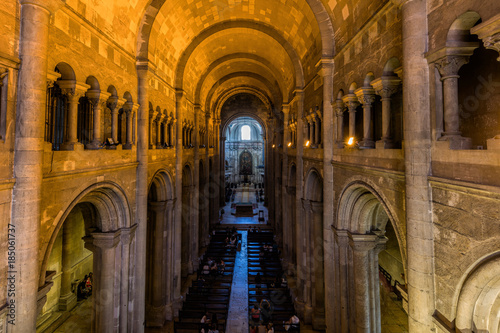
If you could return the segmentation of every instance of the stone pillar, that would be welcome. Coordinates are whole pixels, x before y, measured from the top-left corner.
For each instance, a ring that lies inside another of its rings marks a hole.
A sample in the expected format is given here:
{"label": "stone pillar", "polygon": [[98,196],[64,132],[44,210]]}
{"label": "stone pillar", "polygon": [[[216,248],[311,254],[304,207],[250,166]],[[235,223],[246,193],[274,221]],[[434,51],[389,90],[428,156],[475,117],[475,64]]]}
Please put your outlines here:
{"label": "stone pillar", "polygon": [[62,249],[62,267],[61,286],[59,304],[59,311],[71,311],[75,307],[77,303],[77,299],[76,295],[72,292],[71,287],[72,280],[71,276],[72,270],[72,265],[71,254],[72,250],[70,238],[74,230],[71,230],[69,223],[64,223],[63,226]]}
{"label": "stone pillar", "polygon": [[350,235],[349,241],[353,252],[353,260],[352,265],[354,269],[353,273],[354,289],[355,312],[356,324],[356,332],[361,332],[372,333],[379,332],[381,328],[374,327],[372,324],[372,316],[373,310],[371,306],[370,296],[373,291],[369,288],[372,287],[370,272],[369,268],[371,265],[370,261],[373,257],[369,253],[376,247],[376,236],[372,235]]}
{"label": "stone pillar", "polygon": [[314,116],[314,118],[315,136],[314,141],[315,139],[315,145],[319,148],[321,148],[321,124],[321,114],[318,110],[317,112]]}
{"label": "stone pillar", "polygon": [[313,117],[311,115],[307,117],[307,118],[309,126],[309,136],[310,146],[312,147],[316,147],[315,136],[315,125]]}
{"label": "stone pillar", "polygon": [[[349,115],[349,137],[355,137],[356,133],[355,134],[356,128],[356,108],[357,108],[359,104],[358,99],[354,93],[350,93],[350,94],[343,96],[343,100],[348,109]],[[355,138],[357,140],[361,138]]]}
{"label": "stone pillar", "polygon": [[166,202],[149,202],[149,208],[154,212],[155,219],[149,221],[152,228],[154,230],[152,239],[149,240],[154,244],[150,247],[153,251],[150,255],[153,257],[149,271],[151,275],[147,277],[149,283],[149,287],[147,291],[149,295],[149,301],[147,305],[146,323],[148,327],[162,327],[165,321],[166,299],[167,291],[162,288],[163,282],[167,277],[164,273],[164,260],[167,259],[163,257],[164,235],[166,231]]}
{"label": "stone pillar", "polygon": [[131,102],[126,102],[123,109],[126,114],[126,143],[123,147],[123,149],[132,149],[133,143],[132,138],[133,116],[133,115],[138,108],[138,105]]}
{"label": "stone pillar", "polygon": [[199,135],[201,111],[201,105],[194,105],[194,126],[192,136],[194,133],[194,177],[193,181],[194,185],[193,195],[192,216],[192,251],[193,267],[195,271],[199,264],[199,244],[200,246],[199,232],[200,224],[199,226],[200,202],[200,163],[199,142],[200,140]]}
{"label": "stone pillar", "polygon": [[435,63],[442,77],[440,81],[443,81],[444,115],[445,131],[444,136],[440,138],[440,141],[449,141],[450,145],[450,149],[471,149],[471,139],[462,137],[459,128],[460,124],[458,96],[458,81],[459,77],[458,72],[461,67],[469,61],[469,56],[446,56]]}
{"label": "stone pillar", "polygon": [[303,213],[303,219],[300,223],[301,229],[300,236],[302,239],[302,246],[299,246],[298,251],[298,256],[303,258],[300,265],[298,265],[298,271],[301,276],[300,286],[299,289],[302,295],[303,305],[303,311],[302,315],[305,323],[309,324],[312,323],[313,305],[313,298],[314,270],[313,263],[314,259],[312,254],[314,249],[313,238],[313,229],[314,219],[310,201],[306,199],[303,199],[301,204]]}
{"label": "stone pillar", "polygon": [[135,236],[137,224],[130,228],[125,228],[121,230],[122,261],[120,299],[120,323],[119,321],[120,328],[119,333],[126,333],[130,331],[128,328],[131,320],[129,313],[129,307],[133,299],[130,298],[130,294],[129,281],[132,274],[130,267],[134,265],[131,260],[131,244]]}
{"label": "stone pillar", "polygon": [[115,287],[119,289],[119,286],[115,286],[115,274],[118,274],[115,270],[115,254],[116,248],[120,241],[121,231],[107,233],[94,233],[90,236],[84,238],[85,244],[85,248],[93,252],[93,271],[94,275],[93,284],[93,306],[91,331],[94,333],[101,332],[105,333],[110,332],[115,332],[114,320],[117,315],[114,310],[114,297]]}
{"label": "stone pillar", "polygon": [[373,88],[369,87],[363,87],[356,90],[355,93],[359,100],[363,106],[363,139],[359,146],[366,149],[375,148],[375,142],[373,138],[373,123],[372,106],[375,101],[375,92]]}
{"label": "stone pillar", "polygon": [[312,217],[312,226],[311,230],[312,240],[312,251],[309,256],[312,263],[312,268],[311,281],[313,282],[314,290],[312,290],[312,304],[313,308],[312,319],[313,328],[316,330],[325,330],[325,304],[326,300],[325,293],[325,274],[323,244],[324,240],[323,233],[323,202],[314,202],[310,202]]}
{"label": "stone pillar", "polygon": [[284,260],[283,267],[287,267],[290,261],[290,253],[289,249],[290,243],[289,235],[291,234],[291,227],[293,224],[290,218],[288,207],[289,197],[286,190],[288,183],[288,156],[289,142],[291,142],[290,134],[288,125],[289,121],[290,105],[285,103],[282,107],[283,115],[284,113],[283,124],[284,131],[283,138],[283,164],[281,172],[282,178],[282,200],[283,224],[282,229],[283,237],[282,235],[283,243],[283,256]]}
{"label": "stone pillar", "polygon": [[174,269],[175,274],[174,283],[175,296],[174,301],[175,312],[177,313],[182,305],[181,288],[181,267],[182,249],[181,245],[182,233],[182,207],[184,203],[182,201],[182,183],[183,161],[182,130],[182,123],[184,108],[184,91],[179,89],[180,90],[176,90],[176,116],[177,121],[176,136],[176,156],[175,191],[175,196],[177,199],[177,203],[174,208],[175,212],[174,217],[175,242],[174,251],[175,264]]}
{"label": "stone pillar", "polygon": [[405,160],[407,244],[407,270],[409,301],[409,332],[429,332],[434,329],[432,316],[435,308],[434,295],[434,274],[433,270],[434,254],[432,211],[428,179],[431,168],[431,141],[429,87],[429,67],[424,55],[427,50],[428,40],[427,23],[427,1],[423,0],[405,1],[402,5],[403,39],[403,62],[404,76],[403,80],[404,150]]}
{"label": "stone pillar", "polygon": [[78,111],[79,99],[84,96],[87,90],[91,86],[80,83],[73,81],[69,81],[61,80],[57,82],[65,95],[66,95],[68,104],[67,109],[67,114],[65,133],[65,141],[61,145],[61,150],[73,150],[76,143],[78,143],[77,133],[78,125]]}
{"label": "stone pillar", "polygon": [[[119,98],[116,96],[112,96],[108,99],[107,106],[111,112],[111,135],[114,142],[116,145],[118,142],[118,117],[119,111],[126,101],[127,100]],[[110,149],[114,149],[116,147],[112,146],[107,147]]]}
{"label": "stone pillar", "polygon": [[149,133],[148,138],[149,138],[148,143],[150,149],[155,148],[154,140],[153,139],[153,135],[155,119],[157,118],[158,114],[159,113],[153,110],[151,108],[148,115],[149,117],[148,125],[149,129]]}
{"label": "stone pillar", "polygon": [[335,112],[336,116],[337,131],[336,142],[336,147],[341,149],[344,148],[344,113],[346,108],[344,103],[341,99],[337,99],[336,102]]}
{"label": "stone pillar", "polygon": [[333,286],[329,286],[334,289],[334,299],[333,297],[334,308],[339,309],[333,313],[333,326],[328,326],[328,332],[347,333],[351,331],[355,331],[354,326],[350,324],[354,316],[349,316],[350,311],[349,310],[349,284],[350,280],[349,273],[349,265],[352,261],[350,257],[348,232],[345,230],[338,230],[332,227],[334,238],[334,262],[336,266],[334,270],[335,274],[333,276]]}
{"label": "stone pillar", "polygon": [[381,96],[382,108],[382,139],[376,142],[376,148],[389,149],[394,148],[394,143],[392,139],[391,124],[391,96],[398,91],[401,81],[397,76],[384,76],[375,80],[371,82],[371,84],[375,90],[378,95]]}
{"label": "stone pillar", "polygon": [[139,104],[134,104],[132,108],[133,112],[137,111],[137,159],[139,164],[137,168],[136,195],[136,222],[137,226],[135,240],[136,251],[135,260],[135,280],[133,294],[133,301],[134,307],[133,314],[133,323],[129,331],[138,332],[144,332],[145,310],[145,285],[146,257],[147,218],[148,184],[148,118],[149,112],[148,107],[149,103],[148,84],[150,63],[147,61],[142,62],[138,61],[136,65],[138,78],[138,100]]}
{"label": "stone pillar", "polygon": [[7,332],[34,332],[37,313],[37,295],[39,275],[39,242],[42,178],[45,109],[46,105],[48,37],[50,15],[58,9],[64,3],[58,0],[40,1],[27,1],[21,0],[19,52],[22,63],[19,73],[18,97],[15,132],[14,174],[17,179],[13,191],[11,222],[16,228],[16,234],[23,237],[17,237],[16,250],[16,295],[9,297],[9,302],[16,302],[16,325],[7,325]]}
{"label": "stone pillar", "polygon": [[305,142],[304,137],[304,90],[295,90],[295,99],[297,107],[297,149],[296,153],[297,171],[295,204],[296,212],[296,240],[297,264],[296,268],[297,270],[297,284],[295,292],[296,296],[295,302],[297,311],[299,314],[303,315],[305,310],[305,300],[301,291],[305,289],[306,277],[302,268],[305,263],[305,258],[302,252],[304,244],[304,223],[303,218],[304,216],[302,204],[303,188],[304,169],[303,162],[304,146]]}
{"label": "stone pillar", "polygon": [[176,200],[174,199],[167,201],[166,209],[166,245],[164,248],[164,258],[166,270],[165,276],[166,290],[167,293],[166,320],[173,320],[173,316],[178,316],[178,310],[181,309],[175,305],[175,300],[181,297],[176,289],[176,285],[180,278],[180,271],[176,271],[176,258],[175,247],[178,242],[176,236],[175,213],[174,209]]}
{"label": "stone pillar", "polygon": [[103,139],[101,135],[102,121],[102,108],[106,106],[107,100],[110,98],[111,94],[106,92],[96,91],[90,90],[85,94],[93,106],[93,139],[91,143],[87,145],[86,149],[99,149],[103,143]]}

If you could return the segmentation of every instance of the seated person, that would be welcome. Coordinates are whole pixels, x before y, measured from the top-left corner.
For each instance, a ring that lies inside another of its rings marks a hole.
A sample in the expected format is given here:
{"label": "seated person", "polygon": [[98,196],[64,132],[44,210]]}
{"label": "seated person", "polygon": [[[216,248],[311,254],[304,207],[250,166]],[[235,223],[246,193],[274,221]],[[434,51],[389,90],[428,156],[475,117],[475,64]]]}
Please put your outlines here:
{"label": "seated person", "polygon": [[300,326],[300,320],[295,313],[289,320],[285,322],[285,326],[284,326],[286,331],[299,331]]}
{"label": "seated person", "polygon": [[84,280],[83,280],[78,284],[77,289],[77,299],[80,300],[87,299],[89,295],[88,291],[85,286],[86,281]]}
{"label": "seated person", "polygon": [[250,311],[251,320],[255,323],[261,322],[260,321],[260,311],[256,304]]}

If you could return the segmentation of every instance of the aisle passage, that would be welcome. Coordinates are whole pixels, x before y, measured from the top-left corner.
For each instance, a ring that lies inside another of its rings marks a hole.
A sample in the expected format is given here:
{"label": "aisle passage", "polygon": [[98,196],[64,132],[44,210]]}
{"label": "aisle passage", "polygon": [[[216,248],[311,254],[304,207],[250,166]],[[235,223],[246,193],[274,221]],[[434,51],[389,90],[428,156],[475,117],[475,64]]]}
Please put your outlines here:
{"label": "aisle passage", "polygon": [[248,270],[247,259],[247,231],[238,231],[242,234],[241,241],[241,250],[237,253],[234,266],[233,277],[233,283],[232,283],[226,332],[243,333],[248,332],[248,278],[247,274]]}

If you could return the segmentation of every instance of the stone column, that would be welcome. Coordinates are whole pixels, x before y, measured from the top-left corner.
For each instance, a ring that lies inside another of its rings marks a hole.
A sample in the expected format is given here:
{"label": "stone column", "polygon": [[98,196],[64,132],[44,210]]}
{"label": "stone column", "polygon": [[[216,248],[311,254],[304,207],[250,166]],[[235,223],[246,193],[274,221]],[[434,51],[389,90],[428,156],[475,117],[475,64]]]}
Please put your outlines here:
{"label": "stone column", "polygon": [[301,291],[305,289],[305,280],[306,278],[302,266],[305,265],[305,258],[302,252],[304,244],[304,223],[303,218],[304,216],[302,204],[302,197],[304,192],[303,185],[304,171],[303,160],[304,146],[305,142],[304,137],[304,90],[295,90],[295,100],[297,107],[297,149],[296,153],[297,171],[295,204],[296,212],[296,237],[297,267],[297,284],[295,292],[297,296],[295,300],[296,308],[299,314],[304,314],[305,300]]}
{"label": "stone column", "polygon": [[106,233],[94,233],[90,236],[84,237],[85,244],[85,248],[93,252],[93,271],[94,275],[93,284],[93,306],[91,331],[94,333],[100,333],[115,332],[114,321],[117,314],[114,313],[114,297],[115,287],[119,288],[119,286],[115,286],[115,274],[118,274],[115,270],[115,254],[116,248],[120,241],[121,231]]}
{"label": "stone column", "polygon": [[133,116],[133,115],[138,108],[138,105],[131,102],[126,102],[123,109],[126,114],[126,143],[123,147],[123,149],[132,149],[133,143],[132,138]]}
{"label": "stone column", "polygon": [[402,0],[403,40],[403,63],[404,75],[403,82],[404,146],[405,164],[407,244],[407,270],[409,301],[409,332],[429,332],[434,329],[432,316],[435,308],[434,295],[434,277],[433,266],[434,248],[432,210],[428,179],[431,168],[431,141],[429,87],[429,67],[424,55],[427,50],[428,41],[427,0],[416,0],[410,1]]}
{"label": "stone column", "polygon": [[325,261],[323,249],[324,248],[323,243],[324,239],[323,234],[323,202],[315,202],[311,201],[312,225],[311,231],[312,239],[312,251],[310,254],[310,259],[312,262],[312,271],[311,280],[314,286],[314,290],[312,290],[312,304],[313,308],[312,319],[313,328],[316,330],[323,330],[326,328],[325,321],[325,291],[325,269],[324,265]]}
{"label": "stone column", "polygon": [[161,125],[163,121],[164,117],[165,116],[161,113],[160,112],[157,116],[156,121],[156,147],[157,149],[161,149],[162,148],[162,144]]}
{"label": "stone column", "polygon": [[309,126],[309,135],[310,147],[316,148],[315,135],[315,130],[316,130],[314,121],[313,116],[309,115],[307,118]]}
{"label": "stone column", "polygon": [[356,90],[355,93],[359,100],[363,106],[363,139],[359,146],[366,149],[375,148],[375,142],[373,138],[373,123],[372,106],[375,101],[375,92],[373,88],[369,87],[363,87]]}
{"label": "stone column", "polygon": [[[356,128],[356,108],[357,108],[359,104],[358,99],[354,93],[350,93],[350,94],[343,96],[343,100],[348,109],[349,115],[349,137],[355,137],[356,133],[355,134]],[[355,138],[357,140],[361,138]]]}
{"label": "stone column", "polygon": [[103,142],[103,138],[101,137],[102,119],[102,109],[106,104],[108,99],[110,98],[111,94],[106,92],[102,92],[98,90],[90,90],[85,94],[93,106],[93,139],[91,143],[87,145],[86,149],[99,149]]}
{"label": "stone column", "polygon": [[458,94],[458,81],[459,77],[458,72],[461,67],[469,61],[469,56],[446,56],[435,63],[442,77],[441,80],[443,82],[444,116],[445,129],[444,136],[440,138],[440,141],[449,141],[450,145],[450,149],[471,149],[471,139],[462,137],[459,127],[460,125],[459,111]]}
{"label": "stone column", "polygon": [[76,143],[78,143],[77,133],[78,127],[78,111],[79,99],[84,96],[87,90],[91,86],[72,81],[59,80],[58,83],[64,94],[66,95],[68,104],[67,108],[65,134],[65,141],[61,145],[61,150],[73,150]]}
{"label": "stone column", "polygon": [[344,148],[344,113],[346,108],[344,103],[341,99],[337,99],[336,102],[335,112],[336,116],[337,131],[336,142],[336,147],[341,149]]}
{"label": "stone column", "polygon": [[389,149],[394,148],[394,143],[392,139],[391,124],[391,96],[398,91],[401,81],[397,76],[384,76],[375,80],[371,82],[371,84],[375,90],[378,95],[381,96],[382,108],[382,136],[381,140],[377,141],[376,144],[377,148]]}
{"label": "stone column", "polygon": [[131,273],[130,267],[134,265],[130,261],[131,243],[135,236],[137,225],[135,225],[130,228],[125,228],[121,230],[122,262],[121,278],[120,313],[120,328],[119,333],[126,333],[130,331],[128,328],[130,319],[129,312],[129,307],[132,300],[129,296],[130,291],[129,284]]}
{"label": "stone column", "polygon": [[194,105],[194,126],[193,130],[194,136],[194,177],[193,181],[194,185],[193,193],[192,218],[191,222],[192,226],[192,252],[193,266],[195,271],[199,264],[199,244],[200,246],[199,232],[200,224],[199,226],[200,202],[200,164],[199,141],[200,141],[199,134],[201,111],[201,105]]}
{"label": "stone column", "polygon": [[[319,148],[321,148],[322,144],[321,135],[321,128],[320,124],[322,123],[321,120],[321,114],[318,110],[316,114],[315,114],[313,120],[314,118],[315,136],[315,145]],[[324,130],[324,125],[323,128]]]}
{"label": "stone column", "polygon": [[314,281],[313,252],[314,247],[313,242],[313,228],[314,220],[310,201],[303,198],[301,203],[303,215],[303,219],[300,223],[301,231],[299,235],[302,239],[301,246],[299,245],[297,256],[302,257],[301,265],[298,264],[298,271],[300,278],[300,286],[298,287],[301,293],[303,304],[303,313],[302,313],[305,323],[309,324],[312,323],[313,305],[313,285]]}
{"label": "stone column", "polygon": [[[118,117],[119,111],[126,101],[125,99],[121,99],[116,96],[111,96],[108,100],[107,105],[111,112],[111,135],[114,142],[116,145],[118,142]],[[112,149],[116,148],[114,147],[116,146],[110,146],[107,148]]]}
{"label": "stone column", "polygon": [[176,114],[175,116],[177,120],[176,137],[176,157],[175,190],[175,196],[177,199],[177,203],[174,208],[175,212],[174,217],[174,226],[175,234],[174,251],[175,264],[174,268],[175,276],[174,288],[175,292],[174,305],[176,314],[182,305],[181,290],[181,267],[182,249],[181,245],[182,233],[182,207],[184,203],[182,201],[182,180],[183,164],[182,125],[183,113],[185,109],[184,104],[184,91],[179,89],[176,92]]}
{"label": "stone column", "polygon": [[[41,207],[42,177],[45,109],[46,105],[48,40],[50,15],[63,5],[62,1],[57,0],[41,1],[27,1],[21,0],[19,51],[22,64],[19,73],[18,99],[15,132],[14,174],[16,178],[16,183],[13,189],[11,224],[15,225],[17,235],[16,252],[16,296],[9,296],[9,302],[16,302],[16,325],[7,325],[7,332],[35,332],[37,312],[37,296],[39,273],[40,211]],[[4,235],[6,230],[1,231]]]}
{"label": "stone column", "polygon": [[71,276],[72,268],[72,263],[71,256],[72,250],[70,237],[75,230],[71,230],[69,223],[64,223],[63,226],[62,249],[62,267],[61,286],[59,304],[59,311],[71,311],[75,307],[77,303],[77,299],[76,295],[72,292],[71,287],[72,280]]}
{"label": "stone column", "polygon": [[[333,285],[329,287],[334,289],[334,296],[333,301],[335,305],[334,307],[339,310],[333,313],[334,319],[334,323],[332,327],[328,326],[328,332],[332,332],[347,333],[351,331],[355,331],[354,326],[350,324],[349,307],[349,284],[350,280],[349,273],[349,266],[352,261],[349,255],[349,238],[347,230],[338,230],[332,227],[334,236],[334,259],[333,261],[336,265],[334,272]],[[351,316],[352,319],[355,316]]]}
{"label": "stone column", "polygon": [[180,298],[180,291],[177,290],[177,281],[180,281],[180,271],[176,271],[176,258],[175,247],[178,240],[176,237],[175,212],[174,208],[176,200],[174,199],[167,201],[166,209],[166,245],[164,248],[164,258],[166,270],[167,270],[165,274],[166,278],[167,303],[166,310],[166,320],[173,320],[173,316],[178,316],[178,310],[181,309],[175,305],[175,300]]}
{"label": "stone column", "polygon": [[354,269],[353,273],[354,287],[355,315],[357,332],[375,333],[380,331],[380,327],[378,328],[372,325],[374,309],[372,307],[370,296],[372,292],[371,288],[373,284],[370,279],[371,277],[370,270],[372,257],[370,253],[375,247],[377,244],[377,236],[371,235],[353,235],[351,234],[349,239],[350,245],[353,251],[353,260],[352,265]]}
{"label": "stone column", "polygon": [[166,215],[166,202],[149,202],[149,208],[154,212],[155,219],[149,221],[154,231],[154,237],[150,240],[153,244],[150,248],[154,251],[150,254],[153,257],[152,264],[149,271],[151,275],[147,277],[150,286],[147,291],[149,294],[149,301],[147,305],[146,324],[150,327],[159,327],[163,326],[165,320],[166,292],[162,287],[164,280],[168,278],[164,273],[164,256],[163,258],[164,234],[166,231],[166,223],[165,219]]}
{"label": "stone column", "polygon": [[138,61],[136,65],[138,78],[138,100],[139,104],[134,104],[132,108],[133,112],[137,111],[137,160],[139,164],[137,168],[136,195],[136,222],[137,226],[135,240],[136,251],[135,276],[133,295],[133,302],[134,306],[133,315],[133,323],[129,330],[137,333],[144,332],[145,310],[145,285],[146,257],[147,218],[148,184],[148,118],[149,112],[148,108],[149,102],[148,86],[149,76],[149,69],[150,63],[147,61]]}
{"label": "stone column", "polygon": [[283,255],[284,261],[283,266],[287,267],[290,261],[290,254],[289,250],[290,242],[289,236],[291,232],[291,225],[293,225],[289,215],[287,187],[288,183],[288,156],[289,142],[291,142],[290,134],[288,125],[289,121],[290,105],[285,103],[282,107],[283,115],[284,113],[283,126],[284,130],[283,139],[283,164],[281,172],[282,176],[282,201],[283,223],[282,229],[283,235]]}
{"label": "stone column", "polygon": [[155,111],[151,109],[149,111],[149,123],[148,121],[149,132],[148,139],[149,137],[148,144],[150,149],[155,148],[153,137],[154,126],[154,122],[157,117],[158,113]]}

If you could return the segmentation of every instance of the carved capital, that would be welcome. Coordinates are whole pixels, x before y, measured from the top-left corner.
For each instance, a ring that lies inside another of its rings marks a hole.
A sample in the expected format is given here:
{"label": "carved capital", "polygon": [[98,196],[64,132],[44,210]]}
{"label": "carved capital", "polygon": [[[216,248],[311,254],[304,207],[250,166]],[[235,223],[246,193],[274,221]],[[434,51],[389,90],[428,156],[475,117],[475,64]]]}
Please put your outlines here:
{"label": "carved capital", "polygon": [[446,56],[436,61],[435,65],[442,77],[442,81],[448,78],[458,78],[458,72],[461,67],[469,61],[470,56],[457,55],[459,56]]}
{"label": "carved capital", "polygon": [[[500,54],[500,32],[494,35],[484,38],[483,41],[485,48],[494,50]],[[497,61],[500,61],[500,57],[499,58],[498,56]]]}
{"label": "carved capital", "polygon": [[400,89],[401,80],[396,76],[383,76],[372,81],[371,84],[374,88],[375,92],[384,99],[388,99]]}
{"label": "carved capital", "polygon": [[345,111],[346,107],[344,103],[341,99],[337,99],[335,105],[335,112],[336,116],[342,116]]}
{"label": "carved capital", "polygon": [[371,106],[375,101],[375,92],[373,88],[367,87],[363,87],[361,88],[360,88],[355,91],[355,95],[356,95],[363,106]]}
{"label": "carved capital", "polygon": [[351,112],[355,112],[360,103],[359,102],[357,96],[354,94],[349,94],[343,97],[343,101],[347,107],[350,113]]}

